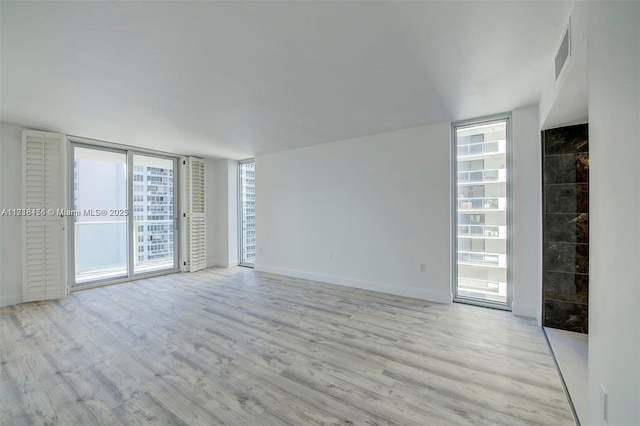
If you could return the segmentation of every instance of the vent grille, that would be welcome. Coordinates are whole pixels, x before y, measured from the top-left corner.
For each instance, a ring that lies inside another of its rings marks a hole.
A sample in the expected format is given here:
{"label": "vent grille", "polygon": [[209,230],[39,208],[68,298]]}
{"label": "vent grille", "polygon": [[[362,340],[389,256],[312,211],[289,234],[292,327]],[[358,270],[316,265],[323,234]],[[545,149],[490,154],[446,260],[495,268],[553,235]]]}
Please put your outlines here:
{"label": "vent grille", "polygon": [[570,25],[566,31],[559,49],[555,58],[555,76],[556,80],[557,80],[563,68],[570,53]]}

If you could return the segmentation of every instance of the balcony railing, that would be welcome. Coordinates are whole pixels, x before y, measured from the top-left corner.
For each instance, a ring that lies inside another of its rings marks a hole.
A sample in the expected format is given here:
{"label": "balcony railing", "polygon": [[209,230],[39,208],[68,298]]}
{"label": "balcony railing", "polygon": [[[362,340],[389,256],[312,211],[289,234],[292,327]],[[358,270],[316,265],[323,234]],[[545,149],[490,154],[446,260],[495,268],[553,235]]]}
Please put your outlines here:
{"label": "balcony railing", "polygon": [[164,176],[173,176],[173,171],[168,169],[163,169],[147,168],[147,173],[151,175]]}
{"label": "balcony railing", "polygon": [[506,197],[478,197],[476,198],[458,198],[458,210],[471,210],[494,211],[498,211],[505,210],[506,204]]}
{"label": "balcony railing", "polygon": [[506,282],[502,282],[465,278],[459,277],[457,285],[458,293],[463,296],[503,302],[507,301],[506,300],[507,287]]}
{"label": "balcony railing", "polygon": [[502,154],[506,153],[506,140],[499,140],[495,141],[479,142],[465,145],[459,145],[457,148],[457,156],[462,157],[475,156],[491,154]]}
{"label": "balcony railing", "polygon": [[484,238],[485,239],[506,239],[506,226],[490,225],[477,225],[465,224],[463,225],[458,225],[458,237]]}
{"label": "balcony railing", "polygon": [[462,171],[457,173],[458,179],[458,184],[472,183],[493,182],[506,182],[506,169],[488,169],[486,170]]}
{"label": "balcony railing", "polygon": [[90,281],[126,276],[127,268],[126,249],[127,245],[126,234],[126,220],[104,221],[74,222],[75,270],[75,282],[79,284]]}
{"label": "balcony railing", "polygon": [[[75,263],[76,283],[80,283],[111,278],[126,277],[127,273],[127,220],[114,221],[74,222]],[[135,250],[133,254],[134,260],[134,273],[173,268],[174,264],[174,257],[173,250],[167,250],[168,245],[174,242],[165,238],[173,232],[174,220],[166,220],[144,221],[134,221],[134,233],[133,238]],[[163,258],[139,261],[137,257],[145,254],[164,254]],[[145,239],[144,243],[138,243],[137,239],[138,233],[136,228],[140,225],[144,225],[144,233]],[[151,244],[162,245],[164,249],[154,250],[147,253],[146,246]],[[162,230],[147,231],[147,225],[164,225]],[[139,244],[143,244],[145,248],[143,252],[136,252]],[[153,241],[153,236],[157,236],[159,240]],[[148,240],[148,236],[152,236],[152,241]]]}
{"label": "balcony railing", "polygon": [[[134,252],[134,273],[140,273],[172,268],[174,264],[173,238],[165,238],[168,236],[173,236],[174,230],[174,220],[139,220],[134,222],[134,244],[136,248]],[[137,230],[139,225],[143,225],[144,242],[140,243],[137,242],[138,232]],[[152,259],[138,260],[139,256],[145,255],[154,257]],[[149,245],[162,246],[160,248],[149,250],[145,249]],[[148,231],[148,226],[157,225],[159,229]],[[145,248],[141,253],[136,250],[139,244]],[[151,235],[151,240],[148,239]]]}
{"label": "balcony railing", "polygon": [[497,267],[503,268],[506,267],[506,254],[492,253],[482,252],[462,251],[458,251],[458,263],[469,264],[473,265]]}

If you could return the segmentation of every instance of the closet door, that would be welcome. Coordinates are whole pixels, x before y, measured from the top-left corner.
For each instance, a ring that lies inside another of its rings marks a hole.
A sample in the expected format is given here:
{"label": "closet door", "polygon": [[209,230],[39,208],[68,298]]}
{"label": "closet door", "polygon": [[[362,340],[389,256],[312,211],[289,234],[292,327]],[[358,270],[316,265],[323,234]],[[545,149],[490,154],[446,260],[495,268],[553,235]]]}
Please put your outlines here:
{"label": "closet door", "polygon": [[205,169],[204,160],[192,157],[183,159],[183,165],[186,167],[185,174],[187,178],[186,187],[186,210],[185,214],[187,235],[186,236],[186,246],[187,250],[186,271],[192,272],[206,268],[206,239],[205,208]]}
{"label": "closet door", "polygon": [[24,213],[22,221],[23,235],[23,302],[61,298],[67,295],[65,218],[62,209],[66,207],[64,183],[66,137],[62,134],[32,131],[23,131],[23,203]]}

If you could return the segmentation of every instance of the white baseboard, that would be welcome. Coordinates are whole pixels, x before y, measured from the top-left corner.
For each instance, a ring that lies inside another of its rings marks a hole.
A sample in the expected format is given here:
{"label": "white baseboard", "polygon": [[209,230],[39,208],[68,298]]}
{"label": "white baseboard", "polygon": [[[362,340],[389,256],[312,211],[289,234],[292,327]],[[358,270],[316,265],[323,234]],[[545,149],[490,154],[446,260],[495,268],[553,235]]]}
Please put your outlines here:
{"label": "white baseboard", "polygon": [[238,266],[238,261],[234,259],[230,260],[220,259],[214,259],[207,262],[207,267],[217,267],[228,268],[236,266]]}
{"label": "white baseboard", "polygon": [[255,264],[254,270],[258,271],[293,277],[303,279],[339,285],[401,296],[415,298],[439,303],[452,304],[452,296],[451,292],[443,294],[438,293],[419,288],[399,285],[390,286],[389,283],[371,281],[332,275],[313,273],[291,269],[258,264]]}
{"label": "white baseboard", "polygon": [[211,259],[206,263],[207,268],[213,267],[217,267],[222,265],[223,260],[219,259]]}

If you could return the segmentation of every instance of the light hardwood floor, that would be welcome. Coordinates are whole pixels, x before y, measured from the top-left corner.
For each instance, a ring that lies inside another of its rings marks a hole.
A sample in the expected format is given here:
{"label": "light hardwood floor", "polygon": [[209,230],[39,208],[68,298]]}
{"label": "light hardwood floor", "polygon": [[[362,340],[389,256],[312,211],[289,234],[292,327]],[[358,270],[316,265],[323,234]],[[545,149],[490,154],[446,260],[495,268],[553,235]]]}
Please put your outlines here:
{"label": "light hardwood floor", "polygon": [[574,424],[543,334],[535,323],[505,312],[457,304],[441,305],[418,300],[256,272],[247,268],[207,269],[193,274],[177,274],[73,293],[64,300],[23,304],[1,309],[1,355],[0,410],[3,424],[59,424],[76,425],[109,424],[264,425],[279,424],[400,424],[404,425],[503,424]]}

